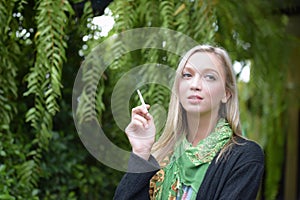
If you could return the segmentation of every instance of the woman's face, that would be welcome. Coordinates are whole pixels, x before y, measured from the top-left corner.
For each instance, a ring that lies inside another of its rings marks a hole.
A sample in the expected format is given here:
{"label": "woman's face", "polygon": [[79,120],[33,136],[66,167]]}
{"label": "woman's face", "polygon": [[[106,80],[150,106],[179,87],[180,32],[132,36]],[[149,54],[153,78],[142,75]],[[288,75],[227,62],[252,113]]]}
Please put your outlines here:
{"label": "woman's face", "polygon": [[184,67],[180,78],[179,79],[179,99],[181,104],[187,113],[201,115],[209,114],[218,115],[219,105],[220,107],[221,102],[226,103],[228,99],[226,95],[225,84],[225,75],[224,70],[220,61],[217,56],[212,53],[202,52],[196,52],[190,57]]}

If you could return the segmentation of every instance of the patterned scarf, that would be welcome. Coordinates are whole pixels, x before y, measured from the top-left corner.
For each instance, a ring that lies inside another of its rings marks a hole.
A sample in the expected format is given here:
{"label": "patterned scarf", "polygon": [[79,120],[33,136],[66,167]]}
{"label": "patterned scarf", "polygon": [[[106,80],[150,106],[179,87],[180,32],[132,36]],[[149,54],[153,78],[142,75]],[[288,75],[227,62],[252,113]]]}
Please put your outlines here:
{"label": "patterned scarf", "polygon": [[162,200],[166,200],[185,199],[186,192],[187,187],[191,191],[189,199],[196,199],[196,196],[209,165],[213,159],[229,140],[232,135],[232,131],[228,123],[222,117],[218,122],[213,132],[207,137],[199,142],[194,148],[185,138],[175,150],[172,156],[171,156],[169,164],[159,171],[156,174],[150,181],[150,195],[151,199]]}

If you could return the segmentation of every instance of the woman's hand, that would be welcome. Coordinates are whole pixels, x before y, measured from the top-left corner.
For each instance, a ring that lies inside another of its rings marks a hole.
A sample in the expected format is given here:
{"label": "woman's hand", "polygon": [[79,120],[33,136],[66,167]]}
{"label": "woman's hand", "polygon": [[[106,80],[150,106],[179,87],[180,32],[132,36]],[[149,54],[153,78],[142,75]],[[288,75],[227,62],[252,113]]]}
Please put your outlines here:
{"label": "woman's hand", "polygon": [[153,118],[149,113],[147,109],[151,108],[150,107],[149,105],[146,105],[147,110],[143,106],[139,106],[132,109],[131,120],[131,121],[125,130],[126,133],[130,143],[131,144],[133,153],[134,153],[139,156],[146,160],[148,160],[150,156],[150,152],[153,144],[155,140],[155,135],[156,131],[154,123]]}

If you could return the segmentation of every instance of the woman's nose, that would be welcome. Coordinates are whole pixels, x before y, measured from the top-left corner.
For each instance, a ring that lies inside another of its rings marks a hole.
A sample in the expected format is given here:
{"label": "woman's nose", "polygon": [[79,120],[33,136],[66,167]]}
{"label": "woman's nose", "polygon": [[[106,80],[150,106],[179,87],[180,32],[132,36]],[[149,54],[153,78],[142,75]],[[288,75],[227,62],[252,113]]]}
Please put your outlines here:
{"label": "woman's nose", "polygon": [[191,82],[191,86],[190,84],[192,90],[201,90],[202,88],[202,80],[200,76],[199,75],[195,75],[197,76],[194,76]]}

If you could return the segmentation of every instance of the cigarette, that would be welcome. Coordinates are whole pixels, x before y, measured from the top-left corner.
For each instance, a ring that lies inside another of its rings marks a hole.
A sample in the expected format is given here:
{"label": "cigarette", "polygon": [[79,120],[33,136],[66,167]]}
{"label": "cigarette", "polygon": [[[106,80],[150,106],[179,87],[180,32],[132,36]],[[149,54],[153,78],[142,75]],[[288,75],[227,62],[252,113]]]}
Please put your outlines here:
{"label": "cigarette", "polygon": [[137,92],[143,107],[147,110],[147,108],[141,93],[139,89],[137,89]]}

